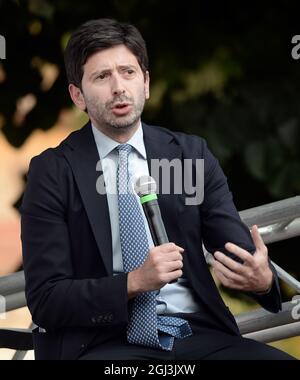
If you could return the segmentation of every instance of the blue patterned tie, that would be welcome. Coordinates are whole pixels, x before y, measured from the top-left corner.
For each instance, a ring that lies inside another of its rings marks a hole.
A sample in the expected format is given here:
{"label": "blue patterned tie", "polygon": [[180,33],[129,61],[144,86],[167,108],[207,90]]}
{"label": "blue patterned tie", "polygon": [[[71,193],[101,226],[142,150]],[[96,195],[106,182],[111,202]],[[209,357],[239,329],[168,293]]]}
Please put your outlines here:
{"label": "blue patterned tie", "polygon": [[[119,163],[117,176],[119,207],[120,237],[124,269],[126,273],[130,272],[138,268],[145,262],[149,250],[149,246],[146,232],[144,222],[136,196],[129,189],[128,157],[133,147],[128,144],[122,144],[117,147],[119,154]],[[127,330],[127,338],[129,343],[170,351],[173,349],[174,337],[179,338],[184,338],[193,334],[188,322],[180,318],[164,316],[158,316],[156,312],[156,296],[158,292],[153,291],[139,294],[134,300]]]}

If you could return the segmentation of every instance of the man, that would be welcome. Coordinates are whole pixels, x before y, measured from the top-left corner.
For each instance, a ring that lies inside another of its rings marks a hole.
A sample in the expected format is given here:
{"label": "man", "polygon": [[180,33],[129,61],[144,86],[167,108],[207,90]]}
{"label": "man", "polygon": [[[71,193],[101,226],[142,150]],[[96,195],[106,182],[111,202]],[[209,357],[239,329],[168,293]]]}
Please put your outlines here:
{"label": "man", "polygon": [[[149,96],[149,82],[148,61],[145,42],[134,26],[107,19],[89,21],[73,33],[65,52],[65,60],[71,98],[77,107],[88,114],[90,121],[84,128],[72,134],[56,148],[48,150],[32,160],[22,207],[22,235],[27,301],[35,323],[40,327],[34,334],[36,357],[41,358],[80,359],[225,359],[246,358],[286,359],[290,356],[272,348],[241,337],[233,317],[221,299],[204,259],[202,241],[215,258],[213,265],[219,279],[226,286],[251,293],[261,305],[274,313],[281,309],[281,303],[277,277],[268,260],[267,250],[255,226],[252,230],[252,238],[247,228],[242,223],[235,208],[222,170],[201,138],[141,124],[141,116],[145,101]],[[204,159],[204,201],[199,205],[188,206],[184,201],[184,194],[158,192],[159,204],[170,243],[155,247],[136,195],[127,191],[132,184],[132,178],[150,174],[152,159],[185,160]],[[107,191],[103,195],[96,184],[103,175]],[[110,191],[115,186],[117,192]],[[98,164],[100,158],[101,172]]]}

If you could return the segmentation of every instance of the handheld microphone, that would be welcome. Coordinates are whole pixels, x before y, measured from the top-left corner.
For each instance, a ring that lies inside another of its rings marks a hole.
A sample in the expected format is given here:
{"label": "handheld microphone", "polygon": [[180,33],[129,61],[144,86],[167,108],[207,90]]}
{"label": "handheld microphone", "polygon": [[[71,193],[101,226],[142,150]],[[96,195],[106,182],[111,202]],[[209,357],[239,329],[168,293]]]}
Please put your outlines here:
{"label": "handheld microphone", "polygon": [[136,181],[135,186],[135,190],[139,197],[147,220],[154,245],[156,246],[170,242],[169,241],[165,228],[163,223],[159,206],[156,193],[156,188],[157,188],[155,180],[149,176],[142,176]]}
{"label": "handheld microphone", "polygon": [[[154,245],[157,246],[167,243],[170,243],[163,223],[156,193],[157,186],[155,180],[150,176],[142,176],[136,181],[135,186],[135,190],[139,197],[147,220]],[[170,282],[175,283],[178,281],[176,280]]]}

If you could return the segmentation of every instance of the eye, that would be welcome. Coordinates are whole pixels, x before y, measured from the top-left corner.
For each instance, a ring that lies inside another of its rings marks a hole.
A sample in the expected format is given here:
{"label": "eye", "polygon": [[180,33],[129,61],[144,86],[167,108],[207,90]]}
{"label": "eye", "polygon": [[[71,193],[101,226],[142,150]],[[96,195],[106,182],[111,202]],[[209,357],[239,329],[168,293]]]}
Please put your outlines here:
{"label": "eye", "polygon": [[134,69],[130,68],[125,68],[127,69],[121,70],[123,71],[123,75],[128,78],[130,78],[134,76],[136,72]]}
{"label": "eye", "polygon": [[100,74],[95,78],[98,79],[103,80],[109,77],[109,73],[107,72],[105,72]]}

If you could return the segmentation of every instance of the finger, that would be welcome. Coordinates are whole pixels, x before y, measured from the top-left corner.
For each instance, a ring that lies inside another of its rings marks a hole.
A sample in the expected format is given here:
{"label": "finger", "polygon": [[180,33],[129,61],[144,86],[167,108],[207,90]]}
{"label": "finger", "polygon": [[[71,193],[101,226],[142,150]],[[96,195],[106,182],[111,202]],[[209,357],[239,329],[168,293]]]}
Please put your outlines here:
{"label": "finger", "polygon": [[232,259],[222,253],[218,251],[214,253],[214,255],[218,262],[222,263],[225,266],[234,272],[240,274],[244,274],[246,269],[245,268],[242,264],[238,263]]}
{"label": "finger", "polygon": [[181,253],[185,252],[184,251],[184,248],[183,248],[179,246],[174,243],[168,243],[164,244],[158,247],[163,251],[165,252],[169,252],[172,251],[177,250]]}
{"label": "finger", "polygon": [[183,261],[183,256],[177,251],[173,251],[171,252],[162,252],[160,256],[160,259],[164,262],[170,262],[179,261],[177,260]]}
{"label": "finger", "polygon": [[259,232],[257,225],[254,225],[251,230],[251,233],[253,241],[257,250],[260,251],[265,252],[266,248],[266,247],[262,238]]}
{"label": "finger", "polygon": [[226,277],[223,273],[220,272],[215,270],[215,272],[214,270],[216,276],[222,284],[224,286],[231,289],[238,290],[242,290],[244,289],[242,285],[239,285],[234,282]]}
{"label": "finger", "polygon": [[181,277],[182,277],[183,273],[182,270],[177,270],[175,271],[169,272],[165,277],[165,281],[163,282],[170,283],[176,282],[177,279]]}
{"label": "finger", "polygon": [[163,265],[163,270],[166,274],[167,273],[175,271],[180,270],[183,268],[183,262],[181,260],[177,260],[177,261],[168,262]]}
{"label": "finger", "polygon": [[224,274],[218,271],[219,270],[214,270],[214,272],[216,276],[223,286],[225,286],[229,288],[231,287],[231,283],[229,279],[225,278],[227,277],[223,275]]}
{"label": "finger", "polygon": [[213,268],[217,271],[223,274],[227,279],[237,283],[243,284],[242,283],[245,281],[243,276],[240,275],[235,273],[229,269],[219,262],[215,261],[214,265],[213,263]]}
{"label": "finger", "polygon": [[242,259],[243,262],[249,264],[249,265],[253,265],[253,255],[252,255],[247,251],[236,245],[232,243],[227,243],[225,246],[226,250],[227,250],[232,253],[238,257]]}

